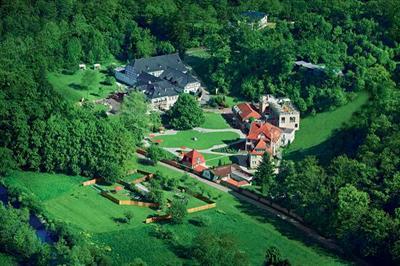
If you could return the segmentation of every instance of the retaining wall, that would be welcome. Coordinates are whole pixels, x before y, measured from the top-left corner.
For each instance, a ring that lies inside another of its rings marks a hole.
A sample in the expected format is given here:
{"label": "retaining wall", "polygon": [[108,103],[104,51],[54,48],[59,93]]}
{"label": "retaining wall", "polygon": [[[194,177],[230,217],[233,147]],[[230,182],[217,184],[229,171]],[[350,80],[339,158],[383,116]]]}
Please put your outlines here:
{"label": "retaining wall", "polygon": [[106,198],[119,205],[130,205],[142,207],[157,207],[160,205],[156,203],[138,201],[128,200],[120,200],[114,197],[108,193],[106,192],[101,192],[100,194]]}
{"label": "retaining wall", "polygon": [[93,179],[86,181],[82,183],[82,186],[87,186],[95,184],[98,182],[102,181],[101,180],[100,178],[96,178],[94,179]]}

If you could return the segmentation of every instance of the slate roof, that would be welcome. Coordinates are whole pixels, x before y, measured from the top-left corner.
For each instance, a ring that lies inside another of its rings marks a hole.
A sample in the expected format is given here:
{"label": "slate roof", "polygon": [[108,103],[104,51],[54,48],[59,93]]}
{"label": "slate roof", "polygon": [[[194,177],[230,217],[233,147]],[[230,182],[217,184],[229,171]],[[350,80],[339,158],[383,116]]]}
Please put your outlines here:
{"label": "slate roof", "polygon": [[170,81],[173,84],[177,85],[181,87],[185,87],[188,84],[198,82],[198,80],[188,73],[185,73],[170,67],[168,67],[160,76],[160,78]]}
{"label": "slate roof", "polygon": [[136,86],[141,86],[145,85],[162,81],[163,80],[153,75],[149,74],[145,72],[143,72],[139,74],[137,78]]}
{"label": "slate roof", "polygon": [[156,71],[165,70],[168,68],[172,68],[182,72],[186,72],[187,70],[186,66],[185,66],[177,53],[173,54],[171,54],[152,57],[136,59],[130,64],[134,67],[136,73],[147,72],[152,72]]}
{"label": "slate roof", "polygon": [[180,95],[183,91],[184,90],[174,85],[169,82],[164,80],[161,80],[155,83],[144,84],[140,86],[136,86],[138,90],[143,92],[149,99],[154,99],[162,97],[171,96],[175,96]]}

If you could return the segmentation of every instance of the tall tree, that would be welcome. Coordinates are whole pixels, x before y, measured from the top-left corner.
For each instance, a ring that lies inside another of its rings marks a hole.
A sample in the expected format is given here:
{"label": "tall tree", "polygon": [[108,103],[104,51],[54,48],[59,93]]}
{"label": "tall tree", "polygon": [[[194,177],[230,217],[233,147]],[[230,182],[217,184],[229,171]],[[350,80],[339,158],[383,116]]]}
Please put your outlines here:
{"label": "tall tree", "polygon": [[205,117],[203,111],[194,97],[186,93],[180,95],[177,101],[172,108],[168,111],[169,121],[171,126],[177,129],[182,129],[184,130],[193,128],[201,125],[205,121]]}
{"label": "tall tree", "polygon": [[263,194],[270,196],[271,196],[271,191],[273,190],[276,183],[275,180],[275,176],[274,167],[272,163],[270,155],[266,152],[267,153],[264,153],[262,162],[257,169],[257,170],[254,177],[256,184],[261,186],[261,190]]}

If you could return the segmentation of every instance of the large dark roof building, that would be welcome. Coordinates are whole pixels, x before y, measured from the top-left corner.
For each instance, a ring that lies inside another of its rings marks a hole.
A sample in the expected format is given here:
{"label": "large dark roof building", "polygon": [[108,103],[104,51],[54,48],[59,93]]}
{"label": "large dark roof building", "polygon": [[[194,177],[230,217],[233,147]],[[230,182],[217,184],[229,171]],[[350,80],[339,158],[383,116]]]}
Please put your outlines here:
{"label": "large dark roof building", "polygon": [[183,63],[178,54],[171,54],[165,55],[136,59],[124,68],[116,69],[116,79],[120,82],[126,84],[130,87],[143,92],[151,102],[155,108],[164,109],[168,110],[176,101],[180,93],[197,93],[200,87],[200,83],[199,80],[189,73],[189,68]]}
{"label": "large dark roof building", "polygon": [[169,68],[175,69],[181,72],[186,73],[188,70],[180,58],[178,54],[174,54],[164,55],[152,57],[136,59],[130,64],[134,68],[137,73],[145,72],[150,73],[154,72],[163,71]]}

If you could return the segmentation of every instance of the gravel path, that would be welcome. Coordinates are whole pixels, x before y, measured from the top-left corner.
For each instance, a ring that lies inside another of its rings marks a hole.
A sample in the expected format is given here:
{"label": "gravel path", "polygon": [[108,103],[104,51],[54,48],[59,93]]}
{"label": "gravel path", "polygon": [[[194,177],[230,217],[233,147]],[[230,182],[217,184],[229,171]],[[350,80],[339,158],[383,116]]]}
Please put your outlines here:
{"label": "gravel path", "polygon": [[[283,220],[291,224],[304,233],[309,237],[320,244],[322,246],[330,250],[333,250],[340,253],[344,253],[343,252],[342,248],[337,245],[333,240],[325,238],[316,232],[316,231],[289,217],[284,213],[277,210],[267,205],[260,202],[254,200],[248,197],[238,193],[226,187],[210,181],[199,177],[196,175],[174,167],[169,165],[162,162],[158,163],[168,168],[179,172],[184,173],[197,180],[203,183],[211,186],[223,192],[228,193],[234,196],[240,200],[244,201],[253,205],[274,215]],[[363,265],[369,265],[363,261],[356,258],[357,262]],[[136,154],[140,158],[147,158],[140,154]]]}

